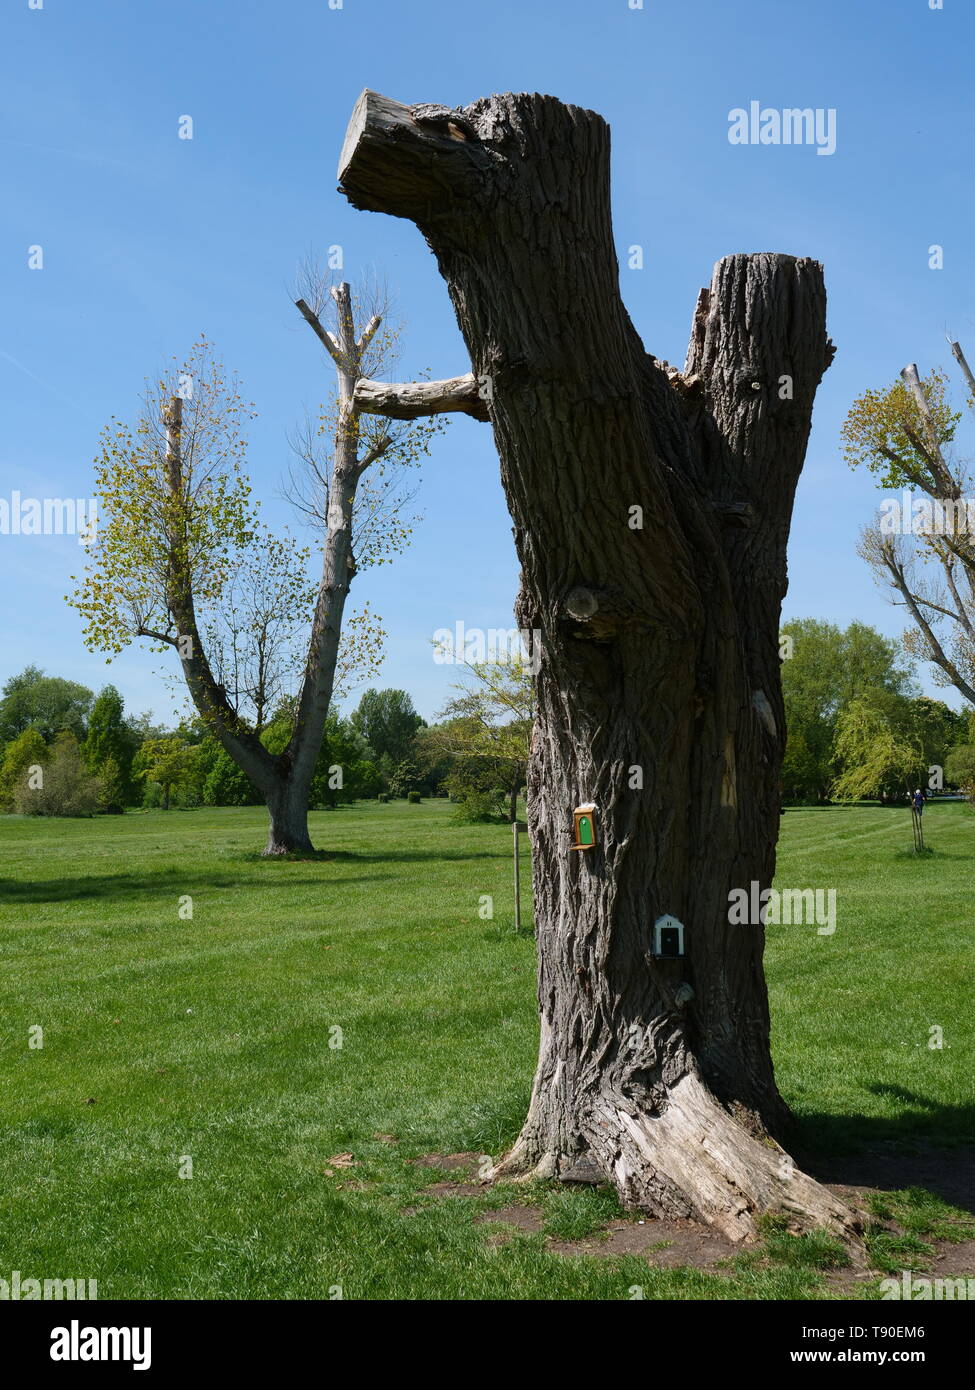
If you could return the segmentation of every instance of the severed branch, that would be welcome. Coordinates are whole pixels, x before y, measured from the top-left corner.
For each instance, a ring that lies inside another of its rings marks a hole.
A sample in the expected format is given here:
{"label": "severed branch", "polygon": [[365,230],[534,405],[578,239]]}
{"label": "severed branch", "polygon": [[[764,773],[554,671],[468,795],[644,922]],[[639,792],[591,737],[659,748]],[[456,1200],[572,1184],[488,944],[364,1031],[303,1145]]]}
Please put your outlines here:
{"label": "severed branch", "polygon": [[975,378],[960,343],[949,339],[949,343],[952,353],[961,368],[973,400],[975,398]]}
{"label": "severed branch", "polygon": [[362,356],[371,342],[382,321],[381,316],[375,315],[369,321],[367,325],[356,344],[356,349],[360,357]]}
{"label": "severed branch", "polygon": [[909,364],[903,368],[900,374],[915,402],[928,434],[928,447],[924,448],[907,427],[905,432],[913,445],[922,453],[943,496],[953,499],[960,497],[960,490],[952,476],[943,455],[938,438],[938,429],[928,402],[915,364]]}
{"label": "severed branch", "polygon": [[484,422],[489,420],[487,401],[480,396],[478,382],[472,373],[439,381],[403,383],[388,383],[361,378],[356,382],[354,394],[354,407],[363,413],[382,415],[392,419],[408,420],[443,413],[460,412]]}
{"label": "severed branch", "polygon": [[334,335],[323,327],[319,318],[309,306],[304,299],[300,298],[295,301],[296,306],[337,365],[342,368],[343,360],[340,344]]}
{"label": "severed branch", "polygon": [[341,345],[349,354],[355,350],[356,341],[349,286],[344,282],[341,286],[331,286],[329,291],[336,305],[339,327],[341,335]]}
{"label": "severed branch", "polygon": [[492,160],[464,113],[433,105],[407,106],[366,88],[361,95],[352,114],[338,163],[338,178],[351,204],[364,210],[384,211],[421,221],[449,188],[455,201],[478,189],[491,168]]}

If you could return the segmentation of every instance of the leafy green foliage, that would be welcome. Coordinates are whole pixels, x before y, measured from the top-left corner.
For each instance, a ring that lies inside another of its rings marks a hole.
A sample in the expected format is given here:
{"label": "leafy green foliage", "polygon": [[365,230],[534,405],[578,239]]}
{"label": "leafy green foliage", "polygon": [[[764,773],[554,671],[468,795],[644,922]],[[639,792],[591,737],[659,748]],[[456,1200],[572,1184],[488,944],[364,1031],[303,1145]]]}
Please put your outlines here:
{"label": "leafy green foliage", "polygon": [[[929,431],[912,393],[899,378],[888,388],[867,390],[853,403],[841,432],[846,460],[853,469],[862,465],[879,476],[883,488],[912,488],[930,484],[930,469],[924,453]],[[948,398],[949,377],[936,368],[921,380],[922,390],[932,414],[939,443],[944,446],[953,441],[961,413],[952,411]]]}
{"label": "leafy green foliage", "polygon": [[79,745],[73,734],[67,731],[56,736],[43,761],[41,776],[37,779],[20,780],[15,787],[13,799],[15,809],[20,814],[42,816],[92,816],[99,807],[102,797],[102,785],[98,779],[90,775],[84,763]]}
{"label": "leafy green foliage", "polygon": [[391,796],[407,798],[411,793],[417,793],[422,780],[421,774],[415,762],[410,758],[404,758],[397,765],[390,779],[389,789]]}
{"label": "leafy green foliage", "polygon": [[788,735],[782,777],[785,796],[806,801],[826,799],[833,780],[834,744],[839,713],[854,700],[881,692],[907,695],[913,692],[910,669],[898,664],[899,645],[868,626],[854,621],[844,632],[834,624],[816,619],[801,619],[784,623],[781,633],[791,639],[792,655],[782,662],[782,685]]}
{"label": "leafy green foliage", "polygon": [[114,686],[108,685],[99,694],[92,707],[83,752],[87,767],[103,781],[102,810],[119,813],[134,800],[134,788],[132,778],[132,764],[135,748],[132,731],[125,721],[122,697]]}
{"label": "leafy green foliage", "polygon": [[29,727],[9,742],[4,750],[2,763],[0,767],[0,805],[6,810],[12,810],[16,793],[26,787],[29,769],[42,766],[48,756],[48,747],[41,735],[34,727]]}
{"label": "leafy green foliage", "polygon": [[475,823],[511,816],[518,794],[526,781],[531,734],[534,717],[534,689],[529,663],[517,659],[467,664],[465,679],[453,687],[457,693],[441,711],[442,722],[423,731],[419,739],[420,750],[428,765],[445,758],[448,769],[443,784],[458,805],[459,818]]}
{"label": "leafy green foliage", "polygon": [[163,809],[169,810],[174,791],[192,784],[199,754],[197,746],[180,735],[168,735],[158,738],[149,738],[142,744],[134,761],[134,770],[148,782],[156,784],[161,788]]}
{"label": "leafy green foliage", "polygon": [[852,701],[840,711],[837,721],[834,754],[841,771],[833,786],[833,794],[839,800],[852,801],[874,797],[906,796],[915,785],[927,785],[927,773],[920,740],[900,730],[890,712],[866,699],[859,698]]}
{"label": "leafy green foliage", "polygon": [[216,742],[210,738],[201,745],[201,754],[203,778],[200,797],[205,806],[246,806],[258,804],[262,799],[246,775]]}
{"label": "leafy green foliage", "polygon": [[63,731],[71,731],[79,741],[85,736],[87,718],[94,697],[92,691],[77,683],[56,677],[48,677],[36,666],[31,665],[18,675],[11,677],[4,686],[0,707],[0,742],[7,742],[29,728],[35,729],[47,742]]}
{"label": "leafy green foliage", "polygon": [[945,764],[945,775],[949,784],[962,788],[970,800],[975,800],[975,744],[960,744],[952,749]]}
{"label": "leafy green foliage", "polygon": [[[244,468],[246,445],[242,429],[254,411],[242,398],[236,380],[227,378],[205,339],[198,340],[184,363],[175,362],[165,377],[147,387],[140,419],[132,426],[114,418],[104,430],[94,472],[99,521],[97,537],[88,550],[90,561],[70,601],[85,619],[84,638],[90,649],[116,654],[141,635],[164,647],[178,638],[168,601],[174,589],[192,593],[201,613],[218,604],[229,579],[255,535],[256,517]],[[168,404],[174,396],[182,401],[181,470],[175,487],[170,471]],[[190,381],[192,394],[187,397],[185,383]]]}
{"label": "leafy green foliage", "polygon": [[424,725],[424,721],[416,711],[411,697],[403,690],[370,688],[365,691],[351,717],[352,724],[363,736],[377,759],[389,758],[395,766],[412,756],[416,732]]}

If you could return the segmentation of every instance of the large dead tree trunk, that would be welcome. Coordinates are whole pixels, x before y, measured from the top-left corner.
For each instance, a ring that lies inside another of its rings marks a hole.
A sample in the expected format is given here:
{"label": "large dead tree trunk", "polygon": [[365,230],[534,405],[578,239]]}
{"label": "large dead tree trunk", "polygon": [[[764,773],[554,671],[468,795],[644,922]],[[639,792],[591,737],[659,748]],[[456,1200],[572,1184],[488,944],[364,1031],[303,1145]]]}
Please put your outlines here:
{"label": "large dead tree trunk", "polygon": [[[436,255],[490,413],[522,571],[517,620],[541,638],[529,800],[539,964],[540,1054],[526,1125],[498,1173],[578,1177],[594,1170],[612,1181],[627,1204],[663,1215],[704,1217],[736,1240],[752,1236],[761,1211],[786,1212],[797,1229],[826,1226],[850,1239],[857,1222],[826,1190],[798,1171],[775,1141],[788,1117],[772,1076],[762,925],[729,925],[729,891],[771,884],[779,822],[778,776],[784,741],[777,626],[786,585],[786,541],[818,383],[831,358],[821,266],[785,255],[735,255],[719,263],[698,304],[683,374],[647,355],[621,301],[610,217],[608,127],[598,115],[537,95],[496,96],[462,109],[400,105],[366,91],[354,111],[340,162],[341,187],[355,206],[413,219]],[[668,960],[653,956],[653,923],[665,913],[685,924],[685,957]],[[573,807],[595,802],[598,845],[585,853],[573,850]]]}

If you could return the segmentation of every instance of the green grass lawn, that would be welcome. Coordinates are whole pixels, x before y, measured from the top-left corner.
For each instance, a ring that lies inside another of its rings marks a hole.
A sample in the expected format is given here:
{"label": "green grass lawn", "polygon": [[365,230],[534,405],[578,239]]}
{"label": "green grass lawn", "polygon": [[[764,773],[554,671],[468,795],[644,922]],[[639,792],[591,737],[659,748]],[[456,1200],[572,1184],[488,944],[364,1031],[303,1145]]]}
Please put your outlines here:
{"label": "green grass lawn", "polygon": [[[2,898],[0,1276],[97,1278],[100,1298],[327,1298],[338,1285],[346,1299],[622,1299],[638,1283],[648,1298],[782,1298],[831,1296],[817,1265],[792,1254],[740,1259],[729,1274],[650,1269],[644,1260],[564,1257],[546,1250],[544,1231],[495,1244],[472,1217],[516,1200],[511,1187],[441,1201],[422,1192],[438,1175],[407,1161],[430,1152],[498,1154],[516,1133],[527,1102],[537,1045],[533,939],[513,932],[509,828],[460,826],[444,801],[366,805],[312,816],[312,837],[328,860],[264,862],[264,813],[255,809],[158,813],[74,821],[0,819]],[[805,1146],[833,1152],[888,1140],[973,1143],[971,979],[975,950],[971,893],[975,820],[963,805],[935,805],[924,816],[931,857],[913,857],[907,811],[864,808],[789,811],[782,819],[779,886],[837,888],[837,932],[828,937],[802,926],[770,927],[768,958],[779,1085],[801,1119]],[[555,1189],[533,1193],[552,1235],[583,1236],[617,1210],[606,1193]],[[482,895],[493,896],[493,920],[480,916]],[[930,1048],[931,1028],[943,1029],[943,1048]],[[328,1163],[350,1152],[356,1166]],[[44,1047],[27,1046],[39,1026]]]}

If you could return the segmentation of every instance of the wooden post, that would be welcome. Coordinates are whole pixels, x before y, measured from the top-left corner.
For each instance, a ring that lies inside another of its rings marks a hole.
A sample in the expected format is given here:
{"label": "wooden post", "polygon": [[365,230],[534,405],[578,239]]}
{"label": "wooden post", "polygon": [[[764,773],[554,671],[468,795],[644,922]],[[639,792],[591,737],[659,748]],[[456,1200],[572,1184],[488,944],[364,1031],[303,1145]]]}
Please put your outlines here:
{"label": "wooden post", "polygon": [[519,849],[519,822],[515,819],[512,823],[513,839],[513,860],[514,882],[515,912],[515,932],[521,932],[520,882]]}

